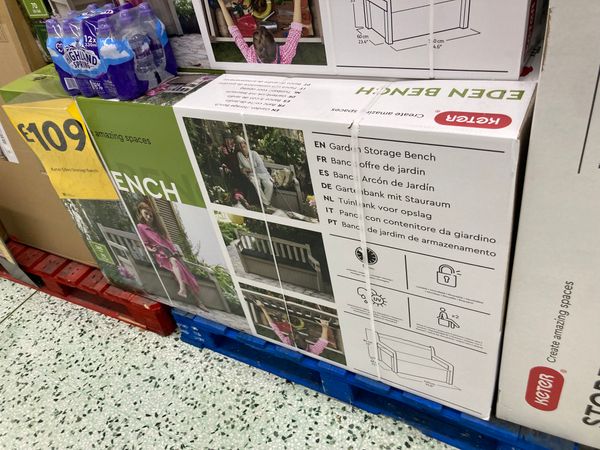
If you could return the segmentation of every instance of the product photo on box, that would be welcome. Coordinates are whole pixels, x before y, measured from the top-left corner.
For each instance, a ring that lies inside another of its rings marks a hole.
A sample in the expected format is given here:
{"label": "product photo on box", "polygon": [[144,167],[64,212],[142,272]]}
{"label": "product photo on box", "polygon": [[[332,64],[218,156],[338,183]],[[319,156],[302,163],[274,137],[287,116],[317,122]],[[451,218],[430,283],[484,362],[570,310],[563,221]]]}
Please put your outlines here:
{"label": "product photo on box", "polygon": [[164,84],[160,88],[133,102],[108,102],[97,99],[78,98],[78,105],[85,117],[100,155],[108,171],[121,200],[123,214],[98,216],[97,223],[103,238],[98,244],[100,252],[119,264],[118,271],[124,280],[151,294],[153,299],[244,331],[251,331],[225,260],[224,253],[199,189],[173,113],[172,105],[189,93],[211,82],[216,77],[212,75],[184,74]]}
{"label": "product photo on box", "polygon": [[226,70],[397,78],[517,79],[530,50],[541,39],[546,8],[545,0],[495,2],[490,0],[342,0],[331,2],[320,0],[293,0],[261,2],[230,0],[193,0],[211,68]]}

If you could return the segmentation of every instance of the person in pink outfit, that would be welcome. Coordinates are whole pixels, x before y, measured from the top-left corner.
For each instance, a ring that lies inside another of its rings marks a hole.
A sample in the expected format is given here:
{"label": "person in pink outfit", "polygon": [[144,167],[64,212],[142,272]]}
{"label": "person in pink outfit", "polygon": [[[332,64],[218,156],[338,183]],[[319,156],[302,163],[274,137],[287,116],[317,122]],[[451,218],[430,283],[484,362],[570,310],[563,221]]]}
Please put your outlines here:
{"label": "person in pink outfit", "polygon": [[[170,271],[176,278],[179,288],[177,295],[184,298],[188,297],[188,288],[196,296],[200,291],[200,287],[195,277],[190,271],[182,260],[182,256],[176,246],[166,237],[166,233],[156,219],[155,214],[150,205],[145,202],[140,202],[137,207],[138,219],[137,230],[147,250],[152,254],[157,265],[161,268]],[[201,309],[208,311],[203,305],[199,304]]]}
{"label": "person in pink outfit", "polygon": [[319,319],[319,323],[321,326],[321,334],[317,341],[313,344],[309,344],[304,337],[299,333],[294,333],[291,325],[287,322],[275,322],[262,302],[257,301],[256,304],[266,318],[271,328],[284,345],[295,346],[300,349],[305,350],[319,357],[329,344],[328,336],[329,334],[329,321],[321,318]]}
{"label": "person in pink outfit", "polygon": [[235,24],[225,4],[224,0],[218,0],[218,2],[228,27],[230,33],[242,54],[248,63],[291,64],[296,54],[298,44],[302,34],[303,25],[302,24],[301,0],[294,0],[294,10],[293,21],[290,27],[285,44],[280,46],[276,43],[273,34],[265,27],[259,26],[253,35],[253,45],[248,45],[244,39],[239,29]]}

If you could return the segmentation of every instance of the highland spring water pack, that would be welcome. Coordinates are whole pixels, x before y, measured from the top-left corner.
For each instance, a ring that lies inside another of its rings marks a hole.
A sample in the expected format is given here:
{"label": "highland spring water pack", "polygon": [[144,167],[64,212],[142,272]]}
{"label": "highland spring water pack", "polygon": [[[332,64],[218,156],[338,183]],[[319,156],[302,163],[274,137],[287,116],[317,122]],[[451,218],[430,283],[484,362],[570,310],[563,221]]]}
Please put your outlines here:
{"label": "highland spring water pack", "polygon": [[108,4],[100,8],[95,5],[88,6],[84,11],[71,13],[61,21],[55,18],[49,19],[46,24],[49,36],[47,46],[60,77],[64,89],[71,95],[82,95],[86,97],[99,96],[106,99],[115,98],[122,100],[132,100],[142,95],[162,82],[177,74],[177,65],[164,25],[156,16],[148,4],[142,3],[136,7],[126,3],[118,8]]}

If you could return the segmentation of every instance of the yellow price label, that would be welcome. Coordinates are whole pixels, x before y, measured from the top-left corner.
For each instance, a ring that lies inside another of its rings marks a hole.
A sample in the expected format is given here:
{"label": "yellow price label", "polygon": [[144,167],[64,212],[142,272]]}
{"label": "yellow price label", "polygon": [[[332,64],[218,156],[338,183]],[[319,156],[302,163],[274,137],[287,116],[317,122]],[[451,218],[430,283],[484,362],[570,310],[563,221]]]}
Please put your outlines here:
{"label": "yellow price label", "polygon": [[118,200],[118,195],[96,152],[85,127],[83,119],[73,99],[66,98],[3,106],[11,121],[22,137],[39,158],[59,197],[65,199],[83,199]]}

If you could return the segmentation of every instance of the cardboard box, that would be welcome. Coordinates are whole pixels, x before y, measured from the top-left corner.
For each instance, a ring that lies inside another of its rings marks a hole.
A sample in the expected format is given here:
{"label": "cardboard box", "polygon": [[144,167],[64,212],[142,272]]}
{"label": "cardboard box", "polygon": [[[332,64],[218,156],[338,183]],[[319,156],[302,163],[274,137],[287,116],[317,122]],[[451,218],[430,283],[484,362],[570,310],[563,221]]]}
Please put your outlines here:
{"label": "cardboard box", "polygon": [[[292,51],[297,34],[290,26],[293,4],[292,0],[281,2],[265,2],[266,9],[252,12],[237,6],[228,10],[242,35],[237,41],[244,54],[237,48],[231,33],[225,24],[224,14],[215,1],[193,0],[211,68],[242,71],[340,75],[366,77],[407,78],[518,79],[525,57],[542,33],[546,4],[545,0],[512,0],[500,2],[492,0],[368,0],[344,1],[302,0],[300,4],[302,16],[302,33],[297,48]],[[277,64],[259,64],[253,44],[253,30],[263,25],[270,30],[280,48],[272,53]],[[225,1],[229,5],[237,5],[243,2]],[[287,36],[291,36],[290,42],[284,47]]]}
{"label": "cardboard box", "polygon": [[[387,82],[224,75],[176,104],[174,108],[214,231],[220,232],[230,274],[250,314],[249,326],[257,335],[347,367],[351,370],[482,418],[489,418],[494,391],[505,300],[521,146],[527,135],[527,125],[535,84],[528,82],[403,81]],[[133,183],[119,175],[120,189],[133,190]]]}
{"label": "cardboard box", "polygon": [[221,243],[195,178],[171,105],[187,94],[213,80],[215,76],[191,74],[181,76],[162,85],[160,89],[133,102],[111,102],[98,99],[78,98],[78,105],[85,117],[99,151],[120,195],[121,212],[101,214],[99,202],[75,205],[88,228],[99,230],[95,245],[102,249],[105,271],[117,263],[122,282],[150,293],[159,301],[245,331],[250,331],[244,310],[225,262],[225,248]]}
{"label": "cardboard box", "polygon": [[[15,127],[22,130],[20,139],[28,143],[30,154],[38,158],[46,173],[51,191],[60,198],[62,213],[68,216],[71,226],[77,226],[78,240],[89,249],[89,259],[97,265],[112,284],[127,290],[141,292],[150,297],[159,297],[164,300],[165,291],[149,259],[143,259],[149,274],[145,283],[131,270],[130,263],[132,256],[147,257],[141,242],[131,243],[121,236],[126,233],[136,233],[135,226],[112,183],[97,153],[74,99],[64,95],[56,73],[48,75],[33,73],[3,88],[3,96],[11,101],[2,107]],[[111,229],[104,229],[108,225],[117,224],[120,228],[118,235],[109,240]],[[47,132],[52,127],[53,135]]]}
{"label": "cardboard box", "polygon": [[[0,110],[0,125],[4,131],[0,139],[0,217],[10,235],[25,244],[71,259],[88,264],[94,263],[70,217],[65,210],[53,189],[38,159],[31,151],[7,118],[3,110]],[[0,3],[0,59],[11,63],[3,64],[0,70],[0,84],[3,85],[25,75],[45,64],[16,0],[10,0]],[[2,92],[4,101],[13,101],[18,97],[23,95],[23,85],[14,82]],[[39,84],[43,84],[44,73],[39,73],[28,77],[27,89],[33,84],[33,79],[40,78]]]}
{"label": "cardboard box", "polygon": [[12,64],[4,64],[0,73],[0,85],[3,85],[20,77],[32,71],[43,67],[46,63],[29,27],[29,26],[18,4],[18,0],[7,0],[0,4],[0,56],[3,61],[10,61]]}
{"label": "cardboard box", "polygon": [[600,339],[597,317],[600,312],[596,269],[600,264],[599,214],[594,201],[600,188],[598,175],[600,139],[599,99],[600,61],[597,46],[600,36],[600,4],[592,0],[578,0],[567,3],[551,1],[548,32],[540,84],[534,117],[509,301],[501,371],[497,415],[502,418],[594,447],[600,447],[600,358],[596,346]]}

